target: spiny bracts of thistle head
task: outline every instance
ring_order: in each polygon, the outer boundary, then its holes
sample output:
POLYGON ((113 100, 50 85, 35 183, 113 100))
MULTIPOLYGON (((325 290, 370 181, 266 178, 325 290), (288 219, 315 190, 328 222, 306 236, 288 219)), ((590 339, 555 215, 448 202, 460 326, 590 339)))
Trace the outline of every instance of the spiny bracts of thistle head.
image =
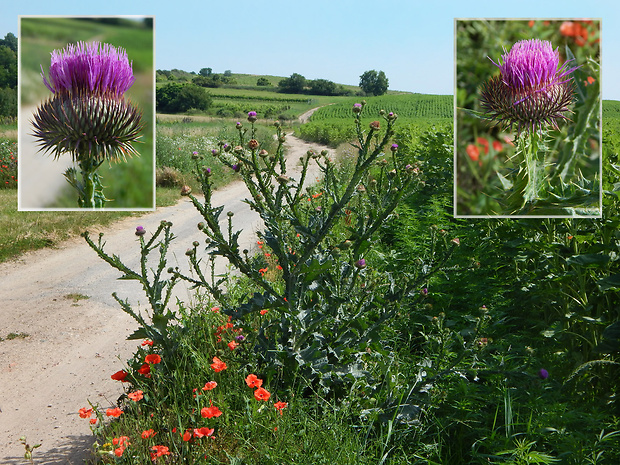
POLYGON ((144 126, 142 122, 142 112, 122 95, 129 89, 135 80, 131 65, 124 50, 116 48, 108 44, 80 42, 76 45, 71 44, 61 51, 53 50, 48 80, 42 73, 44 83, 54 94, 39 106, 33 118, 34 136, 43 150, 52 153, 56 159, 63 153, 70 152, 75 162, 91 157, 97 160, 119 161, 138 153, 131 144, 141 138, 140 133, 144 126))
POLYGON ((562 119, 567 120, 566 114, 571 112, 569 106, 573 101, 575 85, 570 75, 579 66, 569 67, 570 60, 561 65, 558 48, 554 50, 550 42, 536 39, 520 41, 514 44, 510 51, 503 55, 498 63, 491 62, 500 69, 500 75, 491 78, 481 86, 481 105, 487 117, 497 123, 511 126, 516 125, 519 133, 524 130, 532 133, 550 125, 559 130, 557 121, 562 119))

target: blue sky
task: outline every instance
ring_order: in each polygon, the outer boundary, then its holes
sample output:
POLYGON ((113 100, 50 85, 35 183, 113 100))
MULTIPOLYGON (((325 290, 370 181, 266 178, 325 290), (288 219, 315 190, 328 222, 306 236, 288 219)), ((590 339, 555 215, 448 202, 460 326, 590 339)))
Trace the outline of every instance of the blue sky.
POLYGON ((255 0, 198 0, 181 1, 109 0, 105 2, 30 0, 26 2, 2 0, 0 19, 0 33, 2 37, 8 32, 18 33, 18 15, 156 15, 156 68, 197 71, 207 66, 220 73, 229 70, 236 73, 268 74, 286 76, 297 72, 309 79, 322 78, 345 84, 358 84, 360 74, 369 69, 383 70, 389 78, 390 89, 439 94, 452 94, 454 87, 454 18, 602 18, 602 83, 604 99, 620 100, 620 28, 620 8, 615 0, 525 0, 509 2, 496 1, 386 0, 311 0, 302 2, 278 0, 259 1, 255 0))

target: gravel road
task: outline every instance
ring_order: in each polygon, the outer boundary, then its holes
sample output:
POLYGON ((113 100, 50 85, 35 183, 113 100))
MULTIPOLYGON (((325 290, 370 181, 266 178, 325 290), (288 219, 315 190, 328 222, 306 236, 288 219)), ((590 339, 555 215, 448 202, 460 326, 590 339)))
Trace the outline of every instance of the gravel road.
MULTIPOLYGON (((11 262, 0 264, 0 336, 5 337, 10 333, 24 336, 0 342, 0 465, 24 464, 24 449, 18 438, 25 436, 30 444, 43 444, 34 452, 35 464, 79 464, 88 456, 93 440, 87 421, 78 417, 78 410, 90 401, 104 408, 113 405, 122 391, 121 383, 111 380, 110 375, 120 369, 135 350, 139 341, 127 341, 126 337, 136 329, 136 323, 122 311, 111 295, 115 290, 121 298, 128 298, 134 309, 145 309, 146 298, 137 282, 116 280, 121 274, 98 258, 82 238, 73 238, 54 248, 28 253, 11 262)), ((175 206, 158 209, 139 218, 125 219, 104 230, 107 253, 119 255, 128 266, 137 269, 139 245, 134 233, 136 226, 140 225, 153 232, 162 220, 172 221, 175 238, 170 257, 183 269, 187 269, 185 250, 190 247, 192 241, 203 238, 195 226, 201 219, 188 198, 182 198, 175 206)), ((235 182, 213 193, 213 204, 225 205, 225 211, 234 211, 234 227, 244 229, 239 242, 249 249, 255 240, 254 233, 260 226, 260 219, 242 200, 248 195, 244 183, 235 182)), ((289 174, 295 177, 294 162, 309 149, 322 150, 326 147, 306 143, 290 135, 287 139, 289 164, 289 174)), ((190 302, 192 297, 182 283, 176 287, 181 299, 190 302)), ((314 169, 307 179, 314 181, 319 172, 315 164, 314 169)), ((98 231, 91 231, 91 237, 96 238, 98 231)))

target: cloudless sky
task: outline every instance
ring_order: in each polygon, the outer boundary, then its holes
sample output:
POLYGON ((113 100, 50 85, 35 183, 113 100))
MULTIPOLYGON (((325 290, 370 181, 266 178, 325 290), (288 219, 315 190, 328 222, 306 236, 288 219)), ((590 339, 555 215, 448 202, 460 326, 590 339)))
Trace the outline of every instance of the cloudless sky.
POLYGON ((0 0, 0 37, 11 31, 18 36, 18 15, 59 15, 64 16, 87 15, 154 15, 156 35, 156 68, 195 71, 208 67, 218 74, 228 69, 235 73, 269 74, 285 77, 297 72, 309 79, 324 78, 338 83, 357 85, 361 74, 368 69, 383 70, 389 79, 390 89, 435 94, 452 94, 454 89, 454 18, 602 18, 602 86, 604 99, 620 100, 620 7, 617 0, 519 0, 515 1, 435 0, 264 0, 166 0, 108 0, 104 2, 29 0, 23 2, 0 0))

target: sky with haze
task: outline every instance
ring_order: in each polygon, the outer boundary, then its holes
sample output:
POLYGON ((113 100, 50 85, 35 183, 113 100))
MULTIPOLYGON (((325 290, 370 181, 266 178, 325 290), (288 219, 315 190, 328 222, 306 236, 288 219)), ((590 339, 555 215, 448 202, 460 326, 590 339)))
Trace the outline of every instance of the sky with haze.
POLYGON ((201 68, 210 67, 216 73, 231 72, 285 76, 298 73, 309 79, 324 78, 338 83, 357 85, 361 74, 368 69, 383 70, 389 79, 390 89, 432 94, 454 94, 454 18, 602 18, 602 79, 603 99, 620 100, 620 21, 620 7, 617 0, 546 0, 523 0, 516 2, 489 1, 345 0, 313 0, 302 2, 279 0, 260 1, 236 0, 194 0, 182 1, 110 0, 103 2, 30 0, 23 2, 2 0, 0 11, 0 37, 11 31, 18 36, 18 15, 48 15, 71 16, 93 15, 112 16, 139 15, 155 16, 156 69, 178 69, 198 72, 201 68))

